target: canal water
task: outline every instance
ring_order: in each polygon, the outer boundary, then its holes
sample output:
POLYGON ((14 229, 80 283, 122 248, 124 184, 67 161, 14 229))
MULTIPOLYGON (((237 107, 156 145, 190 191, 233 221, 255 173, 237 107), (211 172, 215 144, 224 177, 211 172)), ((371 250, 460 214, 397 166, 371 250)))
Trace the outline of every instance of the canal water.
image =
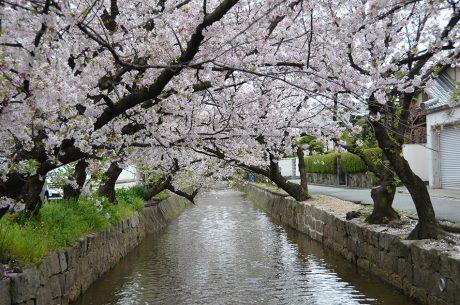
POLYGON ((271 304, 342 305, 361 304, 416 305, 385 283, 370 275, 358 270, 342 258, 303 235, 273 222, 268 215, 254 207, 248 202, 244 194, 228 189, 217 189, 203 192, 197 201, 197 205, 187 210, 163 231, 146 237, 144 242, 105 275, 91 286, 74 305, 91 305, 216 304, 271 304))

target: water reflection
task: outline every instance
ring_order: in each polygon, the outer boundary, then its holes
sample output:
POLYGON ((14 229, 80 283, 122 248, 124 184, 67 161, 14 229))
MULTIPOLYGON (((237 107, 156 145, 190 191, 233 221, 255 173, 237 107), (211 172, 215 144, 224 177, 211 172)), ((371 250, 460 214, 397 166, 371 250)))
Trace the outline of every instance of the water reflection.
POLYGON ((229 190, 213 190, 202 194, 197 206, 185 212, 164 231, 148 237, 137 249, 89 289, 76 304, 83 305, 197 304, 303 304, 314 305, 390 304, 414 304, 385 284, 368 275, 359 273, 349 263, 302 235, 272 222, 266 214, 248 204, 243 194, 229 190))

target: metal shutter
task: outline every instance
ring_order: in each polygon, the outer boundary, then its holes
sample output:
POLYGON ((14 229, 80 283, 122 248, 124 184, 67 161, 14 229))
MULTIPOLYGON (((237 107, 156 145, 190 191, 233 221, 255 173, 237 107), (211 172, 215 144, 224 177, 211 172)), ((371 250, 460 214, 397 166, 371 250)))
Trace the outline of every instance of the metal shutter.
POLYGON ((460 188, 460 129, 454 128, 445 128, 440 134, 440 159, 441 181, 441 187, 446 188, 460 188))

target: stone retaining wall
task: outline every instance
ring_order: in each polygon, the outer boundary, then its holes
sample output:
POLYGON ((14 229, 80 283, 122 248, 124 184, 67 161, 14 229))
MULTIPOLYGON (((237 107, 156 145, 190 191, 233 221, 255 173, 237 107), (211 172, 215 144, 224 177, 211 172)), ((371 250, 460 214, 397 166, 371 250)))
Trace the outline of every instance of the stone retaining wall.
POLYGON ((378 184, 378 180, 373 173, 369 172, 364 172, 366 173, 350 173, 346 174, 346 184, 348 187, 365 188, 371 188, 375 185, 378 184))
MULTIPOLYGON (((370 172, 366 172, 364 173, 349 173, 345 174, 346 178, 346 186, 350 187, 363 188, 371 188, 378 182, 375 176, 370 172)), ((307 179, 309 184, 322 185, 326 185, 339 186, 338 174, 313 173, 307 173, 307 179)))
POLYGON ((337 174, 333 174, 313 173, 307 173, 307 180, 309 184, 322 185, 330 185, 335 186, 339 184, 337 174))
POLYGON ((383 232, 384 227, 368 225, 345 220, 345 215, 335 214, 307 202, 297 202, 291 198, 284 195, 257 185, 249 184, 247 188, 248 198, 257 206, 268 212, 272 217, 322 243, 343 256, 352 263, 372 273, 395 287, 421 304, 438 305, 460 305, 460 252, 441 251, 427 248, 428 241, 413 241, 403 240, 398 236, 383 232), (439 282, 442 277, 445 283, 444 291, 439 290, 439 282))
POLYGON ((73 246, 59 252, 50 254, 38 266, 25 269, 22 273, 13 273, 0 280, 0 305, 64 305, 74 300, 82 293, 97 279, 112 267, 142 241, 146 234, 157 231, 166 226, 168 222, 178 216, 188 204, 186 200, 173 194, 166 200, 146 206, 144 210, 108 229, 82 238, 73 246))

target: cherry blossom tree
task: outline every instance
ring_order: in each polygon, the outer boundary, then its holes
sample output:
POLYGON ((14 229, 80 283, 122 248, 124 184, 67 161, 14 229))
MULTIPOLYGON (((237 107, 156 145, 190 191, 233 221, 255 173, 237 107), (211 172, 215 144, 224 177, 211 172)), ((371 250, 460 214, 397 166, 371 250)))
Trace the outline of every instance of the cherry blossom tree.
POLYGON ((252 79, 247 79, 238 86, 210 93, 206 92, 202 93, 203 99, 208 106, 202 109, 201 120, 194 122, 203 128, 198 130, 195 142, 190 145, 196 151, 223 160, 230 164, 261 175, 265 176, 297 200, 304 200, 308 198, 308 189, 305 168, 300 168, 303 183, 300 185, 290 182, 281 175, 278 162, 283 155, 298 155, 300 165, 304 165, 303 154, 303 149, 297 145, 297 139, 306 133, 319 136, 322 132, 334 133, 339 131, 336 124, 329 124, 331 113, 325 110, 324 103, 312 101, 305 97, 303 90, 285 86, 284 82, 270 80, 252 79))
POLYGON ((255 33, 262 28, 266 31, 271 21, 288 5, 282 1, 259 3, 251 1, 135 1, 94 1, 89 3, 82 1, 65 1, 61 3, 49 1, 2 2, 1 44, 2 48, 2 94, 0 132, 2 146, 0 196, 5 201, 7 197, 24 202, 27 209, 34 209, 46 173, 59 166, 84 158, 98 158, 119 141, 122 135, 130 136, 153 125, 163 124, 160 104, 168 104, 179 109, 193 91, 204 87, 196 73, 206 69, 206 62, 239 48, 244 53, 246 34, 251 27, 255 33))
POLYGON ((401 153, 412 100, 447 65, 457 65, 459 56, 459 25, 460 13, 457 1, 388 0, 354 1, 323 0, 317 1, 189 0, 177 1, 134 1, 98 0, 90 2, 71 0, 59 2, 43 0, 39 1, 2 1, 0 43, 2 47, 1 76, 0 141, 5 144, 0 148, 0 197, 3 204, 21 200, 30 211, 36 207, 46 173, 59 166, 83 159, 103 159, 112 151, 127 150, 131 147, 160 147, 171 152, 173 147, 187 147, 207 153, 239 166, 256 166, 275 180, 279 178, 276 161, 283 152, 295 149, 295 139, 303 134, 335 136, 342 127, 352 130, 351 113, 365 110, 378 142, 390 164, 411 193, 419 216, 419 223, 410 238, 438 238, 441 234, 426 187, 421 179, 415 175, 401 153), (331 111, 341 120, 330 121, 331 111))
MULTIPOLYGON (((460 12, 458 1, 349 1, 345 2, 325 1, 316 2, 312 11, 313 25, 310 29, 313 36, 311 45, 312 52, 307 53, 306 58, 310 58, 309 65, 296 66, 291 70, 290 75, 296 74, 301 80, 290 78, 286 82, 305 89, 323 97, 338 101, 342 109, 354 112, 363 108, 368 111, 368 122, 373 129, 378 143, 389 162, 410 193, 415 204, 419 222, 408 238, 437 238, 444 235, 435 217, 429 194, 424 183, 412 170, 402 154, 402 147, 409 124, 410 108, 416 97, 433 78, 448 66, 455 66, 459 64, 460 50, 460 32, 459 28, 460 12)), ((276 74, 272 73, 273 77, 279 78, 276 74)))

